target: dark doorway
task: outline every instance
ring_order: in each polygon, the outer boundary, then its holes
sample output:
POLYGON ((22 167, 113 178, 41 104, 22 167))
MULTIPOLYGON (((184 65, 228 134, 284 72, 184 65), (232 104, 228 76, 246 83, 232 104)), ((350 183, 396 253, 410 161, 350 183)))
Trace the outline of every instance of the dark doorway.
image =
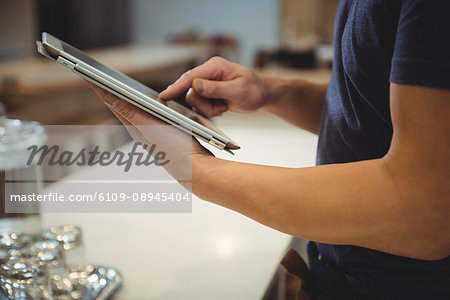
POLYGON ((36 1, 37 23, 38 34, 44 31, 48 32, 61 39, 82 49, 111 46, 126 44, 130 43, 130 6, 131 1, 123 0, 59 0, 41 0, 36 1))

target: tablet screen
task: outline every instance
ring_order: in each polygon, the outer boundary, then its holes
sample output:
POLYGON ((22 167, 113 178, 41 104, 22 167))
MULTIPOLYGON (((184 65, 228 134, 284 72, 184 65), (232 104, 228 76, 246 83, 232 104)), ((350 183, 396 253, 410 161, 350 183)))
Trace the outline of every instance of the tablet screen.
POLYGON ((64 51, 69 54, 79 59, 89 65, 125 84, 143 94, 148 96, 154 100, 159 99, 159 93, 152 89, 124 74, 111 68, 106 66, 85 54, 85 53, 66 43, 62 41, 61 42, 64 51))
MULTIPOLYGON (((142 94, 147 95, 156 102, 159 97, 159 93, 132 78, 97 61, 76 48, 49 35, 48 36, 49 42, 60 43, 63 51, 90 66, 126 85, 142 94)), ((197 123, 222 136, 230 140, 230 143, 226 145, 231 149, 240 149, 234 142, 215 126, 210 120, 173 100, 166 101, 167 106, 177 112, 197 123)), ((57 57, 60 53, 54 53, 57 57)))

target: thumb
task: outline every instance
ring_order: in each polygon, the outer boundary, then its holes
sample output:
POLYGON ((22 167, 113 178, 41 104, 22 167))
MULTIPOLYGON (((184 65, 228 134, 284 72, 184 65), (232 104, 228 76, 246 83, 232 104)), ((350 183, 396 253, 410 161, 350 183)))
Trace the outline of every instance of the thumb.
POLYGON ((231 97, 234 89, 230 85, 230 81, 215 81, 197 78, 193 82, 193 88, 196 93, 201 96, 205 98, 222 99, 227 99, 231 97))

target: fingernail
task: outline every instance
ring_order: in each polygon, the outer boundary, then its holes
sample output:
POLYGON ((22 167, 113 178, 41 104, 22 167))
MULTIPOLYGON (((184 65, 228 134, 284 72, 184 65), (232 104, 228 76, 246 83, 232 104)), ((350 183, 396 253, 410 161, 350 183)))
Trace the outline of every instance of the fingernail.
POLYGON ((203 80, 197 79, 195 82, 196 87, 197 91, 201 93, 205 92, 205 84, 203 80))

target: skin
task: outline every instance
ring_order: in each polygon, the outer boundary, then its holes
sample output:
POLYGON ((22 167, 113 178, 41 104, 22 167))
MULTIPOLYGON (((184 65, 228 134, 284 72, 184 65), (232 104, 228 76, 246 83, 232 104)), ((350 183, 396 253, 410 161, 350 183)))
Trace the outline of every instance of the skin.
MULTIPOLYGON (((447 257, 450 252, 450 156, 450 91, 423 87, 391 84, 390 89, 391 113, 394 131, 391 147, 386 155, 379 159, 306 168, 283 168, 233 162, 216 158, 196 141, 192 139, 192 153, 180 154, 179 161, 192 160, 193 192, 201 198, 239 212, 261 223, 286 233, 318 242, 361 246, 394 254, 424 260, 435 260, 447 257)), ((186 73, 160 95, 161 99, 170 99, 188 90, 187 100, 196 110, 209 117, 220 115, 227 110, 243 113, 264 109, 304 129, 317 133, 327 85, 315 85, 307 81, 262 77, 243 67, 220 58, 214 58, 206 63, 186 73)), ((126 125, 161 124, 160 121, 97 87, 93 87, 118 118, 126 125)), ((131 134, 138 140, 143 141, 150 139, 143 132, 131 134)))

